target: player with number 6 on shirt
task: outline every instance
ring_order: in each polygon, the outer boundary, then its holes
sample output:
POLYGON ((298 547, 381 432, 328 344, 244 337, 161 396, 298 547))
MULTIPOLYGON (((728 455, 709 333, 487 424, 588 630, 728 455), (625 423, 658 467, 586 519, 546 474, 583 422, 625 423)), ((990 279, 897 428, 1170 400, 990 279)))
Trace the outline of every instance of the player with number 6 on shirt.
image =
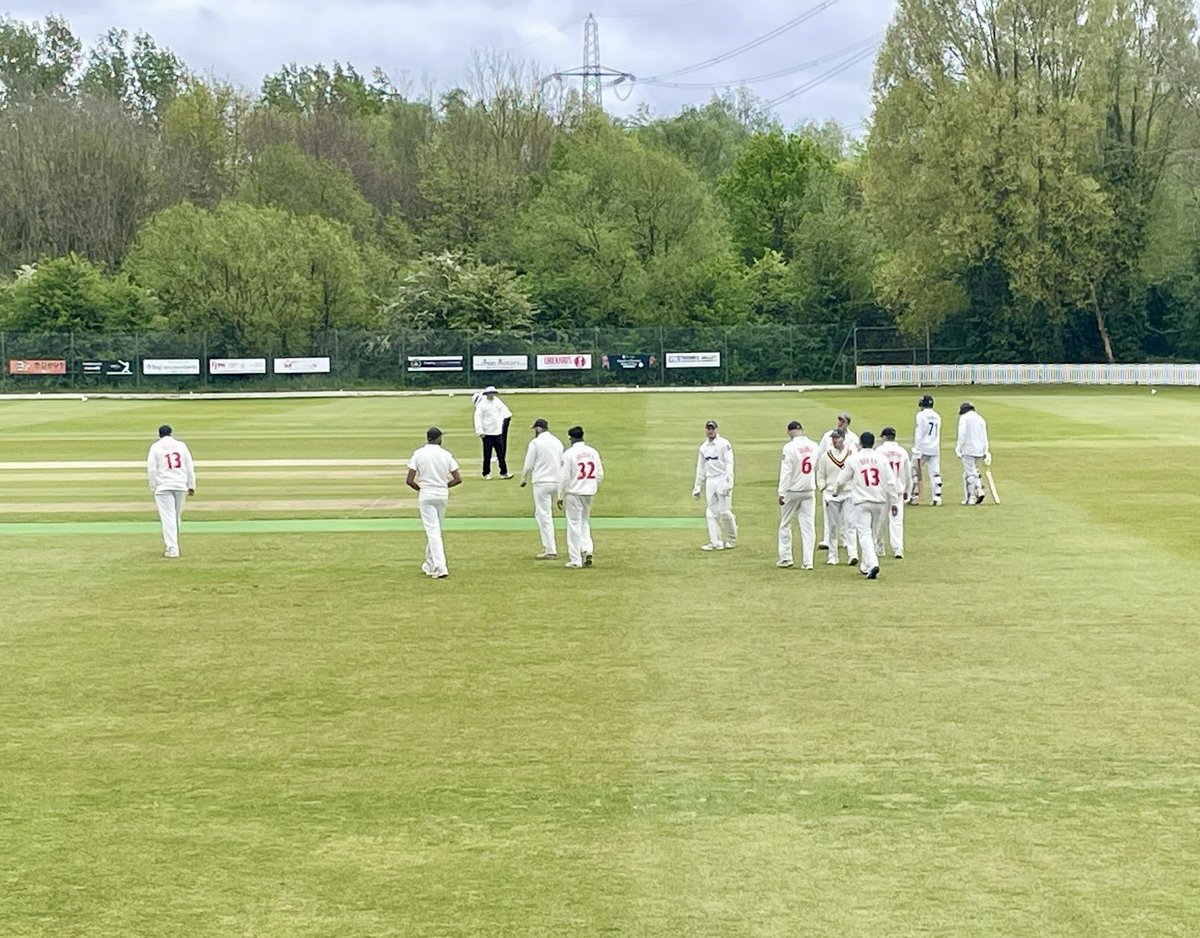
POLYGON ((813 570, 815 543, 815 471, 818 458, 819 444, 806 436, 799 421, 791 420, 787 426, 789 440, 782 448, 781 468, 777 494, 780 507, 780 518, 778 538, 779 568, 793 567, 793 520, 798 521, 801 538, 802 570, 813 570))
POLYGON ((836 484, 836 491, 849 491, 852 504, 852 516, 857 533, 860 556, 860 572, 869 579, 876 579, 879 574, 879 562, 876 545, 881 543, 889 507, 898 490, 893 472, 886 459, 874 449, 874 435, 869 431, 864 431, 860 436, 860 450, 849 457, 839 475, 836 484))
POLYGON ((164 424, 158 429, 159 439, 149 449, 147 459, 147 470, 150 489, 154 493, 160 519, 164 544, 164 558, 179 558, 179 529, 183 509, 187 497, 195 494, 195 474, 192 456, 186 444, 174 438, 172 426, 164 424))
POLYGON ((580 568, 592 565, 594 548, 590 526, 590 518, 593 498, 604 475, 601 459, 597 450, 584 442, 584 429, 578 425, 567 430, 570 445, 562 455, 557 499, 558 507, 565 510, 567 525, 568 568, 580 568))

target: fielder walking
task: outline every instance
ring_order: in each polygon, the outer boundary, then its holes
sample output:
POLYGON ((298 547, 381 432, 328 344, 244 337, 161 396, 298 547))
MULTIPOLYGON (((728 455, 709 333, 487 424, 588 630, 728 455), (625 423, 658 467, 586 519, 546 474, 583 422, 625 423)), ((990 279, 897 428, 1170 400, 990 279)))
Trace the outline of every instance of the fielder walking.
POLYGON ((557 492, 564 446, 549 430, 548 421, 539 417, 532 425, 534 436, 528 446, 520 486, 525 487, 531 478, 533 483, 534 516, 537 522, 543 550, 536 555, 536 559, 557 559, 557 551, 552 509, 557 492))
POLYGON ((462 483, 459 465, 451 453, 443 448, 443 433, 438 427, 430 427, 426 433, 427 443, 415 451, 409 462, 406 484, 418 493, 418 507, 427 542, 422 572, 436 580, 449 577, 442 534, 442 524, 447 506, 449 489, 462 483))
POLYGON ((735 548, 737 541, 736 518, 732 511, 732 493, 734 482, 734 460, 732 446, 729 441, 719 435, 717 421, 709 419, 705 424, 706 439, 699 447, 693 494, 693 498, 699 498, 703 486, 706 497, 706 517, 710 540, 700 548, 705 551, 716 551, 735 548))
POLYGON ((860 437, 860 450, 850 456, 838 477, 837 486, 838 491, 848 490, 853 504, 853 520, 856 528, 861 561, 860 572, 869 579, 877 579, 880 571, 876 545, 882 542, 889 506, 897 491, 895 478, 886 459, 874 449, 874 434, 865 430, 860 437))
POLYGON ((942 477, 940 471, 940 443, 942 418, 934 408, 934 398, 927 393, 919 399, 914 431, 914 442, 912 453, 913 484, 909 503, 914 505, 919 503, 923 467, 928 474, 931 502, 934 507, 942 504, 942 477))
POLYGON ((980 476, 979 461, 983 460, 984 464, 990 466, 991 459, 986 422, 976 411, 972 403, 965 400, 960 406, 955 453, 961 459, 963 467, 964 505, 979 505, 984 501, 985 493, 980 476))
POLYGON ((491 479, 491 460, 494 452, 498 465, 501 479, 511 479, 512 475, 508 472, 507 457, 507 429, 512 416, 511 411, 497 395, 497 388, 489 385, 482 391, 483 397, 476 404, 474 416, 474 428, 477 435, 482 439, 483 453, 482 476, 486 481, 491 479))
MULTIPOLYGON (((890 546, 895 559, 902 559, 904 552, 904 517, 905 505, 911 496, 914 477, 908 452, 901 446, 895 442, 896 432, 891 426, 882 428, 880 435, 884 440, 876 451, 886 459, 894 475, 897 492, 889 507, 888 532, 890 546)), ((882 551, 883 545, 878 543, 876 548, 882 551)))
POLYGON ((791 420, 787 426, 789 440, 782 448, 778 495, 780 514, 778 538, 779 568, 793 567, 793 521, 797 521, 801 537, 801 567, 805 570, 813 569, 815 538, 815 504, 816 490, 815 481, 819 444, 806 436, 799 421, 791 420))
POLYGON ((558 490, 558 506, 565 509, 567 524, 568 569, 592 566, 594 549, 590 526, 592 502, 604 474, 601 458, 597 450, 584 442, 584 429, 578 425, 567 430, 571 444, 562 454, 558 490))
POLYGON ((173 559, 180 557, 179 536, 181 517, 187 497, 194 495, 196 482, 193 460, 187 445, 173 437, 172 426, 164 424, 158 428, 159 439, 149 448, 147 459, 147 472, 150 489, 154 494, 160 520, 164 545, 164 557, 173 559))

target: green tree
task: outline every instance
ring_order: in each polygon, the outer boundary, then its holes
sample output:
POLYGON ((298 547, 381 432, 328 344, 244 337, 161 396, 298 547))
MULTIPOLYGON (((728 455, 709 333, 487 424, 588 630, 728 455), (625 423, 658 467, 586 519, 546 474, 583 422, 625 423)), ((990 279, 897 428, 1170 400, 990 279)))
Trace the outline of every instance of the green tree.
POLYGON ((793 253, 793 237, 808 215, 820 209, 820 195, 832 170, 832 159, 823 147, 811 137, 774 132, 756 136, 743 147, 730 170, 719 179, 717 193, 727 212, 736 248, 747 263, 773 250, 789 260, 793 253))
POLYGON ((249 99, 229 85, 190 79, 185 89, 167 105, 160 126, 163 168, 160 183, 165 205, 186 201, 202 207, 212 207, 233 192, 244 157, 240 135, 249 106, 249 99))
POLYGON ((442 329, 481 331, 512 331, 529 327, 534 317, 534 308, 530 299, 520 286, 513 272, 457 252, 446 252, 436 255, 424 255, 411 265, 391 300, 384 308, 384 316, 391 327, 420 331, 442 329))
POLYGON ((704 296, 703 283, 729 254, 728 239, 706 186, 675 156, 648 148, 602 117, 591 117, 560 143, 554 164, 540 191, 522 215, 512 240, 534 297, 552 320, 574 324, 635 325, 712 318, 715 309, 725 316, 730 311, 715 300, 697 305, 679 299, 688 295, 704 296))
POLYGON ((145 33, 138 33, 131 38, 127 31, 114 28, 107 31, 89 52, 86 66, 79 82, 79 89, 86 94, 109 97, 120 102, 133 114, 148 119, 159 119, 184 86, 186 77, 184 63, 169 50, 161 49, 152 37, 145 33))
POLYGON ((0 101, 9 102, 20 98, 42 94, 63 94, 70 90, 79 65, 82 45, 62 18, 49 16, 41 23, 30 24, 6 17, 0 19, 0 101))
POLYGON ((309 158, 295 144, 283 144, 267 148, 259 153, 249 169, 242 193, 243 199, 257 205, 274 207, 299 215, 315 215, 345 223, 359 240, 374 239, 377 220, 375 210, 363 197, 350 175, 330 161, 309 158))
POLYGON ((124 274, 108 275, 97 265, 77 255, 71 254, 63 257, 47 259, 20 269, 14 281, 0 290, 0 329, 24 332, 98 331, 143 328, 153 325, 158 308, 156 299, 145 290, 135 285, 124 274))
POLYGON ((209 333, 210 342, 230 352, 269 348, 305 349, 317 334, 332 328, 362 327, 375 323, 375 309, 368 296, 365 266, 347 227, 315 216, 298 217, 280 210, 227 201, 208 211, 185 203, 162 211, 146 224, 124 264, 133 279, 159 297, 171 329, 186 333, 209 333))

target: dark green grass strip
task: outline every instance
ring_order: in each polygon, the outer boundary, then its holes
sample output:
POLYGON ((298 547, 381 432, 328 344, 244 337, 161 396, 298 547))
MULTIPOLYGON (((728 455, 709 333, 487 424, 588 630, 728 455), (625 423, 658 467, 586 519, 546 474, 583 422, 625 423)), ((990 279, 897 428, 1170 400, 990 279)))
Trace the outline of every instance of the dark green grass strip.
MULTIPOLYGON (((188 534, 414 532, 423 530, 420 520, 412 518, 378 518, 348 519, 329 518, 325 519, 279 519, 196 521, 184 522, 183 533, 188 534)), ((19 535, 94 535, 144 533, 159 531, 158 521, 97 521, 93 522, 23 523, 0 523, 0 536, 19 535)), ((704 518, 648 518, 592 518, 592 526, 598 529, 675 529, 704 527, 704 518)), ((537 530, 533 518, 502 518, 445 518, 444 529, 454 531, 518 531, 537 530)), ((565 530, 565 523, 560 520, 556 526, 565 530)))

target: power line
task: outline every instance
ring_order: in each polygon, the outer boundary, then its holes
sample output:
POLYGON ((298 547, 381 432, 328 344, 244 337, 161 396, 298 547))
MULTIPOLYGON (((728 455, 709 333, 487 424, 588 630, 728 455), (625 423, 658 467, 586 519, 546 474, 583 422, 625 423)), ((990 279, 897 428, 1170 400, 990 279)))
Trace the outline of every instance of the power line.
POLYGON ((801 85, 765 103, 767 107, 773 107, 797 97, 818 86, 862 61, 873 53, 874 47, 862 51, 852 56, 844 62, 801 85))
POLYGON ((838 2, 838 0, 823 0, 819 4, 780 26, 730 51, 687 67, 651 77, 645 81, 663 80, 693 72, 727 60, 765 43, 792 29, 838 2))
POLYGON ((703 89, 718 86, 736 86, 754 84, 759 82, 773 80, 813 68, 840 59, 847 54, 861 50, 867 47, 874 48, 882 33, 880 32, 855 43, 814 59, 772 72, 741 78, 700 82, 670 82, 651 79, 638 79, 639 83, 665 88, 680 89, 703 89))

